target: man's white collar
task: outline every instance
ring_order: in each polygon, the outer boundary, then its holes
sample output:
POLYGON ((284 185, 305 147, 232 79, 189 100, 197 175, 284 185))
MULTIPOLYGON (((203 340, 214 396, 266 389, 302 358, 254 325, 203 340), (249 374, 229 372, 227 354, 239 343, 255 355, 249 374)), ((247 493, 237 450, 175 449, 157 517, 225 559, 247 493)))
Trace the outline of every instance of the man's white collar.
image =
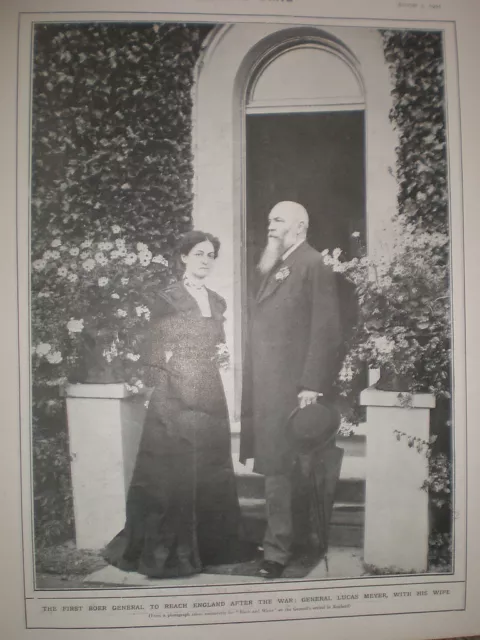
POLYGON ((302 239, 298 241, 285 252, 282 257, 282 261, 285 261, 288 256, 306 240, 302 239))

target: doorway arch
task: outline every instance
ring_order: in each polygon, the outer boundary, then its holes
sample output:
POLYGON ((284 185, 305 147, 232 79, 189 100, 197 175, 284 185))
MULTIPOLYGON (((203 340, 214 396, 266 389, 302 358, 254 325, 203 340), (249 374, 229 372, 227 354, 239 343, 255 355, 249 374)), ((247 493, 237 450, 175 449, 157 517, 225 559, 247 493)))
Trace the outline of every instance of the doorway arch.
MULTIPOLYGON (((368 240, 390 215, 396 205, 396 186, 391 171, 395 161, 395 140, 388 116, 391 107, 389 74, 384 59, 380 34, 375 29, 335 27, 326 29, 315 26, 295 26, 252 23, 219 26, 211 35, 198 66, 194 97, 194 123, 193 140, 194 162, 194 225, 217 233, 223 244, 213 285, 227 300, 227 337, 233 357, 233 368, 226 385, 232 417, 238 418, 242 363, 242 327, 240 321, 244 300, 242 285, 246 280, 245 264, 246 178, 246 114, 265 107, 259 100, 260 77, 266 68, 275 73, 275 65, 285 63, 287 52, 318 52, 333 57, 348 70, 358 89, 356 95, 344 95, 346 108, 365 109, 365 131, 366 149, 365 182, 367 186, 368 240)), ((305 104, 315 96, 302 96, 303 104, 295 106, 320 108, 322 104, 305 104)), ((324 99, 333 96, 316 96, 324 100, 323 107, 332 107, 324 99)))

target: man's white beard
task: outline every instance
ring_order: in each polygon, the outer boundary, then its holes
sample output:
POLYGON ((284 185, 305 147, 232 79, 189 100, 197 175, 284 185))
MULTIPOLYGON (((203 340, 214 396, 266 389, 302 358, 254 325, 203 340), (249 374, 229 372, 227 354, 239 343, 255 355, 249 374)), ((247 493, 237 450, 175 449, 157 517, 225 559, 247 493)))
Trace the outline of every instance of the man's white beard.
POLYGON ((263 251, 257 266, 258 271, 263 275, 267 274, 279 260, 285 251, 284 248, 284 241, 277 238, 270 237, 264 250, 263 251))

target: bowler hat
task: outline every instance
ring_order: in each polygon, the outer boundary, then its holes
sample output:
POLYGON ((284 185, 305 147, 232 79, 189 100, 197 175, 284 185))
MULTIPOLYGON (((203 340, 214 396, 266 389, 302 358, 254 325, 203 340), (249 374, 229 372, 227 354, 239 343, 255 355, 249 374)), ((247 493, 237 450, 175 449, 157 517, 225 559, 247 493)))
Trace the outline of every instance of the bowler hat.
POLYGON ((318 401, 301 408, 297 408, 290 414, 289 419, 290 426, 293 437, 302 444, 309 444, 313 446, 319 446, 326 443, 336 432, 340 425, 340 414, 338 410, 332 403, 328 403, 324 401, 318 401))

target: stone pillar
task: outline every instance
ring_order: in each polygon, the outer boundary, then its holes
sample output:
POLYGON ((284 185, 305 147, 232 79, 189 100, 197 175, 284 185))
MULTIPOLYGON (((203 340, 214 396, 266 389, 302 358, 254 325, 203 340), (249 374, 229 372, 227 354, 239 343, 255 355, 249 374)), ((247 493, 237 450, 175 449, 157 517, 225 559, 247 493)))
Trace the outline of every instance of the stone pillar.
POLYGON ((74 510, 77 548, 100 549, 117 533, 123 528, 125 521, 125 506, 126 494, 131 480, 145 415, 145 398, 144 394, 134 395, 127 391, 124 384, 70 384, 66 389, 66 395, 74 510))
POLYGON ((367 407, 367 440, 364 561, 379 568, 391 567, 406 572, 421 572, 427 570, 429 525, 427 492, 421 488, 428 475, 428 461, 424 449, 420 453, 416 447, 419 441, 429 442, 430 411, 435 405, 435 397, 429 394, 400 394, 396 392, 386 392, 370 388, 362 391, 360 403, 367 407), (418 438, 410 448, 408 438, 418 438), (397 440, 398 433, 405 434, 397 440))

